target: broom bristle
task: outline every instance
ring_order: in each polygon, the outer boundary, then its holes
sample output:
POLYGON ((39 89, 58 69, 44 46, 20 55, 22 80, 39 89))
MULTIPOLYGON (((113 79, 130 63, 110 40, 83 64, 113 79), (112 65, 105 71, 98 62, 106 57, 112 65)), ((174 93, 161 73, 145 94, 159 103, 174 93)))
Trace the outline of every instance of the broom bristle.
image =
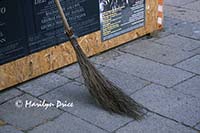
POLYGON ((126 115, 131 117, 137 120, 139 120, 144 117, 142 116, 144 115, 143 111, 143 107, 127 95, 121 91, 120 87, 115 86, 113 82, 109 81, 103 74, 96 69, 85 55, 82 50, 78 44, 77 40, 72 38, 71 40, 70 40, 75 50, 77 55, 77 59, 80 66, 83 78, 88 89, 91 94, 95 99, 97 103, 98 103, 105 109, 110 112, 114 112, 120 114, 126 115))

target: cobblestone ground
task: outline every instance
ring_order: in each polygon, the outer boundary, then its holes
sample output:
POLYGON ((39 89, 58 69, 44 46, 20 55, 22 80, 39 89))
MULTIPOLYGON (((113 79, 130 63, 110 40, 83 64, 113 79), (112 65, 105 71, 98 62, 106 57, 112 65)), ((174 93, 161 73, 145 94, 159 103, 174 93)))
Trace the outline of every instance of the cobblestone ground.
POLYGON ((146 36, 111 50, 100 55, 91 58, 98 69, 117 85, 124 89, 124 92, 149 109, 144 119, 140 121, 135 121, 130 118, 108 113, 97 106, 85 87, 80 73, 79 66, 75 64, 30 81, 23 84, 4 91, 0 92, 0 133, 21 133, 25 132, 36 133, 109 133, 113 132, 120 133, 196 133, 200 132, 200 7, 200 0, 165 0, 165 29, 154 36, 146 36), (73 107, 61 107, 57 108, 52 106, 47 109, 43 108, 25 108, 24 104, 31 102, 39 103, 44 100, 47 102, 56 104, 58 100, 63 103, 73 103, 73 107))

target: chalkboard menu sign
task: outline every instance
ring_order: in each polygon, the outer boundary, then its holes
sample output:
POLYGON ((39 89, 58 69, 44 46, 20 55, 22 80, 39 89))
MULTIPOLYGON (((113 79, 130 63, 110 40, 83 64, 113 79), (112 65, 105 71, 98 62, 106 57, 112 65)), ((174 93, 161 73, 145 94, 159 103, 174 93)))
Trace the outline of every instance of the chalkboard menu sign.
MULTIPOLYGON (((30 1, 24 0, 25 5, 26 13, 27 16, 31 16, 32 18, 28 17, 26 22, 28 31, 28 43, 30 48, 30 52, 34 52, 51 46, 57 44, 67 41, 66 35, 64 34, 64 30, 62 21, 55 5, 54 0, 35 0, 30 1)), ((99 20, 98 1, 90 0, 61 0, 61 4, 65 13, 66 16, 74 30, 76 35, 79 36, 85 35, 92 32, 99 30, 99 20)))
POLYGON ((24 26, 24 18, 22 9, 21 4, 18 0, 1 0, 0 3, 0 64, 2 64, 8 61, 13 60, 19 58, 28 54, 28 49, 26 43, 26 32, 24 26))
MULTIPOLYGON (((98 1, 96 0, 63 0, 62 2, 61 0, 62 7, 65 9, 63 9, 68 20, 70 25, 72 26, 76 35, 77 36, 79 37, 87 34, 98 30, 100 29, 99 14, 98 5, 98 1)), ((63 31, 64 31, 62 21, 56 10, 56 36, 58 41, 57 44, 66 40, 66 36, 63 31)))
MULTIPOLYGON (((61 43, 67 41, 67 37, 66 37, 61 19, 54 2, 54 0, 1 0, 0 3, 0 65, 2 64, 19 58, 61 43)), ((99 19, 98 0, 60 0, 62 6, 71 26, 73 27, 75 34, 79 37, 90 33, 96 31, 100 29, 99 19)))
POLYGON ((27 36, 27 44, 29 47, 31 53, 44 49, 53 45, 56 43, 55 30, 55 15, 52 14, 52 12, 55 12, 55 7, 53 1, 41 0, 24 0, 24 9, 26 22, 27 36))

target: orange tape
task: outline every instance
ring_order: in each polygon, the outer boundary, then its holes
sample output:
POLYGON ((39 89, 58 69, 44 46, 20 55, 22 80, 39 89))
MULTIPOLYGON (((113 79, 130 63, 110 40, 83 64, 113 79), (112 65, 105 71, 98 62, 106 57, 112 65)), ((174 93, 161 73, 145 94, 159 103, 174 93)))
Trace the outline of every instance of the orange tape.
POLYGON ((158 14, 157 19, 158 27, 161 28, 162 28, 163 24, 162 26, 163 20, 163 0, 158 0, 158 14))
POLYGON ((163 0, 158 0, 158 4, 161 5, 163 5, 163 0))
POLYGON ((161 18, 163 17, 163 13, 162 12, 158 12, 158 17, 162 17, 161 18))

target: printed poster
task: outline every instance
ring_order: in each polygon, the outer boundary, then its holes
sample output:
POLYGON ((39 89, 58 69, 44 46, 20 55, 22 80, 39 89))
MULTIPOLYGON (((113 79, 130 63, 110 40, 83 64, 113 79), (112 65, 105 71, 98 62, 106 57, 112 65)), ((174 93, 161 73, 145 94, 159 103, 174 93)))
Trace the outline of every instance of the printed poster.
POLYGON ((120 35, 131 31, 138 28, 143 27, 145 24, 145 0, 99 0, 100 16, 101 32, 102 40, 104 41, 120 35))

